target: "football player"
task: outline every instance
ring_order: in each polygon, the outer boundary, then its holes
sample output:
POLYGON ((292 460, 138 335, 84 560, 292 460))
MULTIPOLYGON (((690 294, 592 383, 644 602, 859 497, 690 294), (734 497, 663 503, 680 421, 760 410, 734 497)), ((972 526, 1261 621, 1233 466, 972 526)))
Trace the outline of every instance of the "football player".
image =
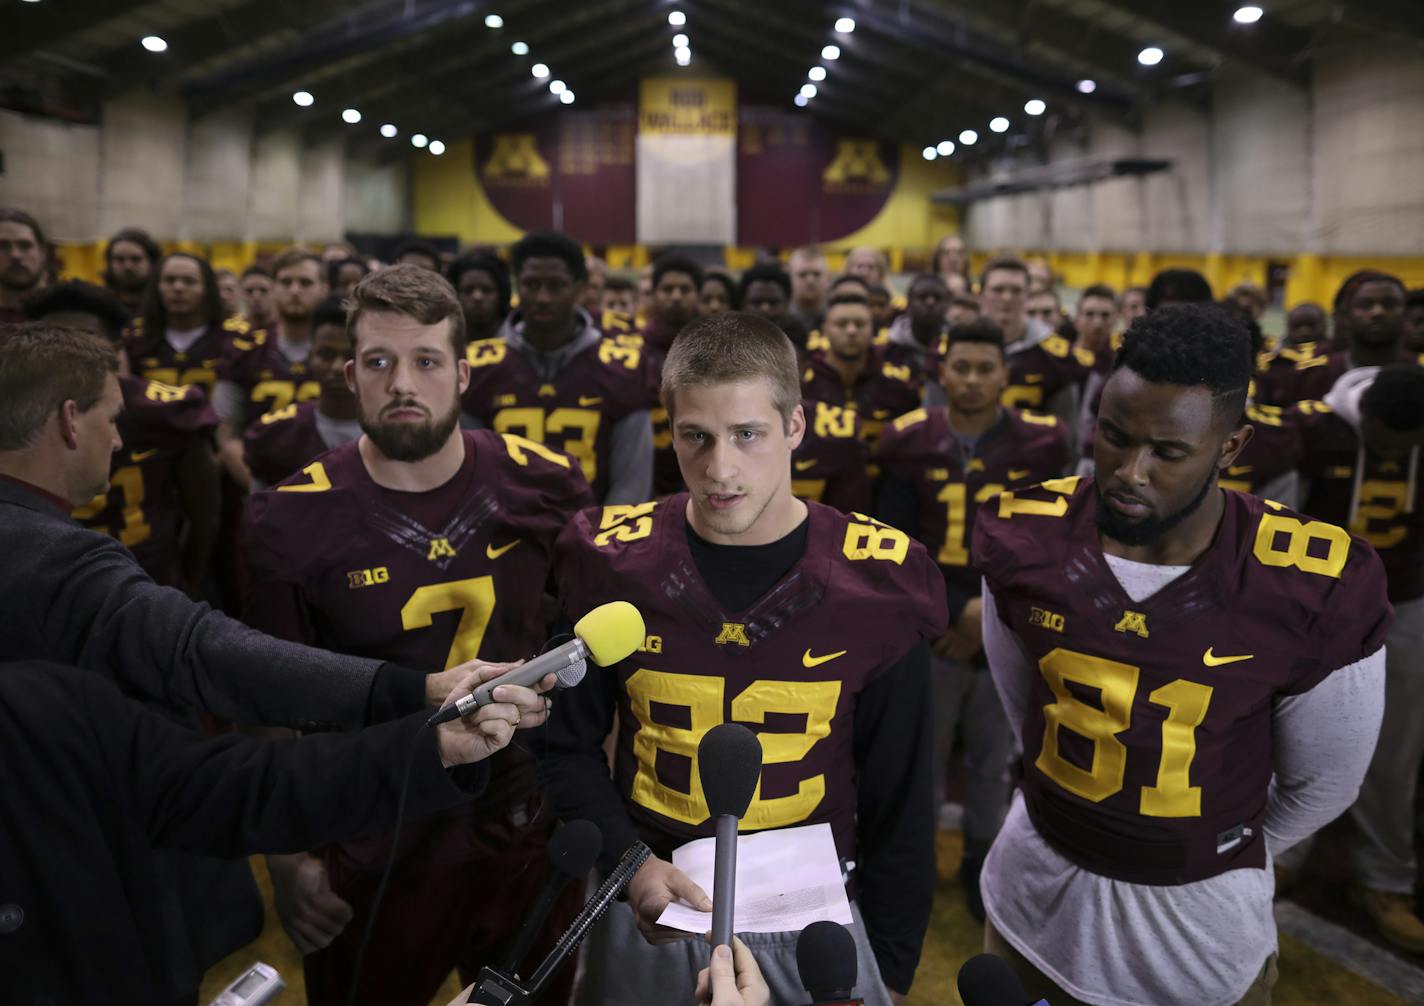
MULTIPOLYGON (((581 1003, 661 1003, 707 965, 707 944, 655 925, 673 899, 710 911, 708 895, 669 861, 673 847, 714 833, 699 779, 698 744, 708 728, 732 720, 759 732, 766 752, 759 787, 741 824, 744 832, 827 823, 851 872, 859 959, 857 996, 881 1006, 909 991, 928 919, 934 871, 929 783, 928 673, 924 640, 942 633, 945 622, 943 582, 923 548, 896 529, 793 497, 791 458, 805 430, 794 348, 776 327, 756 316, 728 311, 693 321, 674 344, 663 371, 662 397, 671 412, 677 456, 690 491, 661 501, 585 512, 559 537, 559 593, 569 615, 578 616, 613 595, 637 604, 650 633, 641 652, 613 667, 597 668, 553 710, 546 763, 553 798, 564 816, 593 819, 604 832, 604 870, 638 837, 655 851, 591 938, 581 1003), (618 714, 613 774, 602 747, 618 714)), ((795 934, 741 934, 766 971, 776 1002, 804 996, 794 967, 795 934)))
POLYGON ((1404 342, 1406 351, 1419 354, 1424 358, 1424 289, 1416 289, 1408 292, 1406 299, 1406 328, 1404 342))
POLYGON ((218 472, 212 453, 212 436, 218 422, 199 386, 177 387, 133 376, 121 347, 129 313, 111 292, 87 283, 72 281, 49 286, 25 303, 30 318, 90 332, 112 344, 118 353, 119 382, 125 406, 117 421, 124 448, 112 455, 109 491, 73 513, 86 526, 110 535, 125 545, 155 582, 196 592, 204 576, 217 532, 218 472))
POLYGON ((581 307, 585 257, 578 244, 560 233, 528 234, 510 250, 521 306, 507 318, 499 337, 469 344, 471 379, 462 399, 467 421, 544 444, 573 458, 600 501, 608 503, 642 502, 650 497, 653 462, 653 433, 649 413, 655 392, 652 365, 638 340, 621 341, 610 336, 581 307))
POLYGON ((252 473, 254 489, 267 488, 296 474, 320 454, 357 439, 361 433, 355 396, 346 381, 345 364, 351 353, 351 341, 347 329, 347 313, 342 302, 332 297, 318 306, 312 317, 312 348, 308 363, 311 376, 320 385, 319 399, 290 405, 262 416, 244 433, 244 462, 252 473))
POLYGON ((1130 287, 1124 291, 1121 305, 1122 325, 1124 329, 1130 327, 1133 322, 1147 311, 1146 300, 1146 288, 1140 287, 1130 287))
POLYGON ((1068 478, 1000 495, 997 506, 980 511, 974 535, 974 559, 985 574, 984 643, 994 681, 1023 749, 1023 783, 983 869, 987 949, 1009 959, 1035 1000, 1160 1004, 1265 1003, 1276 976, 1271 857, 1322 827, 1352 803, 1375 746, 1384 697, 1384 641, 1391 619, 1382 564, 1368 544, 1337 527, 1217 484, 1252 433, 1241 421, 1252 371, 1249 338, 1240 323, 1214 306, 1182 305, 1155 310, 1132 325, 1117 356, 1101 402, 1095 445, 1097 479, 1068 478))
POLYGON ((1323 308, 1318 304, 1311 302, 1305 302, 1291 309, 1287 316, 1287 327, 1282 346, 1300 350, 1307 346, 1313 346, 1326 341, 1328 322, 1323 308))
POLYGON ((277 323, 272 301, 273 285, 270 271, 262 266, 253 264, 243 271, 240 281, 244 306, 244 315, 252 331, 267 329, 277 323))
POLYGON ((763 261, 743 271, 738 282, 738 300, 743 310, 761 316, 783 330, 799 346, 806 345, 806 329, 789 310, 792 287, 790 276, 776 261, 763 261))
POLYGON ((307 368, 311 347, 312 315, 317 305, 327 296, 326 269, 319 255, 308 250, 292 247, 276 258, 272 267, 275 284, 275 304, 278 320, 273 328, 251 333, 245 337, 234 337, 217 366, 217 380, 212 401, 220 420, 218 439, 220 460, 237 485, 246 490, 252 477, 243 460, 243 433, 264 414, 317 397, 321 390, 307 368))
POLYGON ((699 314, 710 314, 728 310, 738 310, 737 285, 729 274, 719 269, 710 269, 704 271, 699 300, 699 314))
MULTIPOLYGON (((1385 713, 1376 754, 1351 814, 1357 828, 1350 858, 1355 881, 1351 898, 1368 914, 1383 938, 1412 953, 1424 953, 1424 927, 1413 905, 1416 879, 1414 796, 1424 747, 1424 723, 1418 713, 1424 702, 1421 647, 1424 642, 1424 508, 1417 504, 1424 486, 1420 457, 1424 444, 1424 368, 1408 363, 1381 368, 1359 367, 1341 376, 1322 402, 1301 418, 1304 453, 1300 466, 1302 511, 1315 518, 1344 526, 1374 547, 1383 562, 1396 621, 1386 643, 1385 713)), ((1289 856, 1287 867, 1297 868, 1304 856, 1289 856)))
POLYGON ((109 239, 105 248, 105 267, 102 277, 104 285, 114 293, 131 318, 140 317, 144 310, 146 289, 162 257, 161 248, 146 231, 135 228, 124 228, 109 239))
POLYGON ((826 256, 821 250, 813 246, 805 246, 796 249, 791 253, 788 270, 792 283, 791 312, 808 332, 819 328, 827 296, 831 276, 826 256))
MULTIPOLYGON (((535 655, 544 637, 541 599, 557 534, 592 497, 575 464, 560 454, 517 436, 459 428, 460 395, 469 382, 461 305, 445 278, 418 265, 398 265, 370 274, 355 288, 349 326, 354 351, 345 373, 355 394, 364 437, 315 458, 295 477, 251 497, 246 545, 252 571, 247 620, 273 634, 352 654, 449 669, 471 659, 514 660, 535 655)), ((427 1004, 453 967, 469 982, 500 953, 544 881, 547 828, 529 751, 513 748, 494 759, 490 787, 475 805, 413 824, 399 835, 400 851, 360 976, 351 971, 393 835, 269 859, 281 921, 305 958, 307 994, 312 1003, 342 1003, 357 982, 365 1001, 427 1004)), ((582 892, 572 892, 550 917, 543 950, 577 911, 582 892)))
POLYGON ((156 282, 149 286, 143 313, 126 337, 125 346, 131 371, 146 379, 174 386, 197 385, 211 396, 217 377, 217 366, 232 339, 248 335, 247 323, 239 318, 228 318, 222 306, 216 277, 206 260, 186 252, 176 252, 162 258, 155 270, 156 282))
POLYGON ((27 212, 15 208, 0 206, 0 322, 22 322, 26 319, 22 303, 50 280, 52 251, 38 222, 27 212))
POLYGON ((805 399, 802 404, 806 420, 806 429, 802 441, 792 454, 792 493, 800 499, 822 503, 846 513, 869 513, 873 507, 872 485, 868 469, 869 451, 864 438, 862 422, 856 410, 805 399))
POLYGON ((484 252, 459 256, 445 273, 461 300, 464 311, 468 342, 476 342, 496 337, 510 311, 512 288, 508 265, 495 254, 484 252))
MULTIPOLYGON (((928 396, 938 377, 939 363, 943 349, 941 343, 947 329, 946 316, 949 294, 942 278, 932 272, 915 276, 909 287, 906 312, 889 324, 884 357, 890 363, 908 366, 915 375, 925 375, 925 391, 928 396)), ((932 401, 927 397, 926 404, 943 404, 942 398, 932 401)))
POLYGON ((950 628, 932 644, 935 738, 933 768, 936 804, 945 797, 945 769, 957 736, 964 751, 964 853, 960 875, 973 917, 984 920, 977 882, 982 864, 1008 806, 1013 739, 981 654, 980 579, 969 550, 968 534, 980 506, 991 506, 999 493, 1061 476, 1068 461, 1068 437, 1055 417, 1018 412, 999 403, 1008 378, 1001 331, 990 321, 983 319, 950 329, 941 377, 948 405, 907 413, 886 428, 873 455, 882 472, 878 493, 878 517, 917 538, 936 559, 945 580, 950 628))
POLYGON ((697 314, 703 271, 693 260, 684 256, 668 255, 658 259, 653 268, 653 289, 648 322, 641 331, 646 347, 664 357, 677 335, 697 314))
POLYGON ((637 311, 637 287, 633 280, 624 275, 610 274, 605 280, 602 313, 604 319, 613 314, 627 323, 631 323, 637 311))
POLYGON ((355 286, 370 270, 367 264, 359 258, 350 257, 330 259, 325 262, 328 287, 331 296, 343 300, 348 297, 355 286))

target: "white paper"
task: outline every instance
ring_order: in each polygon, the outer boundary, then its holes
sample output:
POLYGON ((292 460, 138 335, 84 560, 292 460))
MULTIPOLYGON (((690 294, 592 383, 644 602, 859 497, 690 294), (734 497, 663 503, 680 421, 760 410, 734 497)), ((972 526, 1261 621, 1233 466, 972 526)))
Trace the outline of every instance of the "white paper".
MULTIPOLYGON (((819 920, 851 925, 852 917, 831 829, 826 823, 739 836, 738 845, 734 927, 737 932, 777 933, 798 931, 819 920)), ((715 859, 715 838, 705 838, 688 843, 673 852, 673 863, 712 896, 715 859)), ((678 902, 670 903, 658 920, 661 925, 698 934, 711 930, 712 913, 696 911, 678 902)))

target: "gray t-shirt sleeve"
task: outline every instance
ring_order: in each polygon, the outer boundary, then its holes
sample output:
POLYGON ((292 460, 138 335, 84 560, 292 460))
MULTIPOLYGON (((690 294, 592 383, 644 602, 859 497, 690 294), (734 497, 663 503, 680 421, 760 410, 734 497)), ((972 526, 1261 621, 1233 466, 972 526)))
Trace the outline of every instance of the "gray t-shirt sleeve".
POLYGON ((628 415, 614 424, 611 435, 611 453, 608 488, 605 499, 598 501, 603 505, 617 505, 641 503, 651 499, 653 476, 653 436, 650 415, 647 410, 639 410, 628 415))
POLYGON ((212 398, 212 407, 222 423, 239 428, 243 426, 246 413, 246 396, 241 386, 231 381, 219 380, 214 387, 212 398))
POLYGON ((993 681, 1015 738, 1020 736, 1031 699, 1032 682, 1038 672, 1017 637, 998 616, 994 595, 988 583, 986 579, 981 583, 983 647, 993 681))

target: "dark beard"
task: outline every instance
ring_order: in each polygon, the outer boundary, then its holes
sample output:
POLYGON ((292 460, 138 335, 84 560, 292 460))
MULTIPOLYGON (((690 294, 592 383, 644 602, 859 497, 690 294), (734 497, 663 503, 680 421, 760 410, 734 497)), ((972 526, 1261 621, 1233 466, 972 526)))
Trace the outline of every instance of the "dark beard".
POLYGON ((390 460, 410 463, 426 459, 443 447, 458 424, 460 409, 458 401, 443 417, 421 423, 385 423, 369 420, 363 411, 359 418, 361 428, 381 453, 390 460))
POLYGON ((1176 512, 1163 517, 1150 517, 1135 521, 1124 517, 1108 505, 1103 496, 1104 490, 1102 482, 1097 485, 1098 497, 1096 515, 1096 526, 1101 534, 1125 546, 1139 547, 1152 545, 1194 513, 1206 499, 1208 492, 1216 486, 1217 474, 1214 469, 1190 502, 1176 512))

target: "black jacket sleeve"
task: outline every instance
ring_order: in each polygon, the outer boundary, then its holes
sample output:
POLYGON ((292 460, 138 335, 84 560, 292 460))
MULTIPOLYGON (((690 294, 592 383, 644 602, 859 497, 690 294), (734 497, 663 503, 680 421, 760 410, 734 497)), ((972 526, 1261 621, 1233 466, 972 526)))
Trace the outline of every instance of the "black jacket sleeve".
POLYGON ((906 995, 914 978, 930 916, 936 873, 934 840, 935 830, 931 775, 932 741, 930 671, 928 645, 921 643, 859 694, 854 721, 854 745, 858 776, 858 842, 856 871, 858 898, 869 939, 886 986, 906 995))

